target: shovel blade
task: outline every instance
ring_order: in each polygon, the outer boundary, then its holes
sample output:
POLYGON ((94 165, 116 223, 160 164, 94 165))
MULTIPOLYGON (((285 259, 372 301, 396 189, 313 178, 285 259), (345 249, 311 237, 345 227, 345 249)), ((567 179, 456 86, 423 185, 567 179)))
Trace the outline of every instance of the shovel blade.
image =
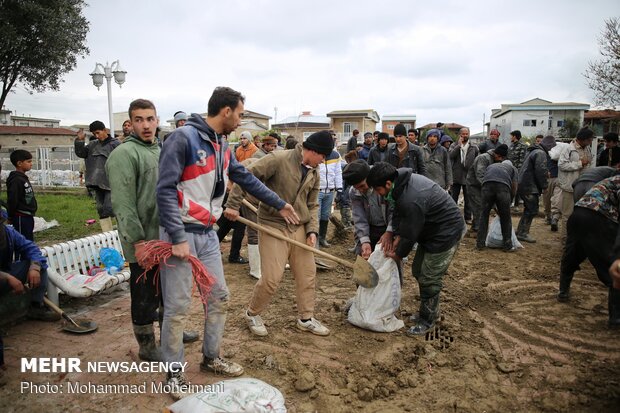
POLYGON ((378 274, 373 266, 368 263, 365 259, 358 255, 353 267, 353 280, 358 284, 366 288, 372 288, 377 287, 379 280, 378 274))
POLYGON ((96 322, 86 319, 76 319, 74 323, 78 325, 77 326, 71 323, 67 322, 64 323, 63 327, 63 331, 75 334, 85 334, 93 332, 97 330, 98 326, 96 322))

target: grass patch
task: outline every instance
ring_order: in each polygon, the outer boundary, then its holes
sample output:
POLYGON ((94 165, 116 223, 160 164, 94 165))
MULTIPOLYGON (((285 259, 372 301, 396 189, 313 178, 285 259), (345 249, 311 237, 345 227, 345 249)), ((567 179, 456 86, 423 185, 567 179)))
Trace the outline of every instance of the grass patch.
POLYGON ((98 221, 98 216, 94 199, 87 196, 84 189, 81 193, 73 194, 64 194, 36 193, 38 208, 36 215, 45 219, 46 221, 57 220, 60 226, 51 228, 47 230, 35 233, 35 241, 40 247, 87 236, 92 234, 101 233, 101 228, 98 221), (87 226, 84 224, 87 219, 96 219, 97 223, 87 226))

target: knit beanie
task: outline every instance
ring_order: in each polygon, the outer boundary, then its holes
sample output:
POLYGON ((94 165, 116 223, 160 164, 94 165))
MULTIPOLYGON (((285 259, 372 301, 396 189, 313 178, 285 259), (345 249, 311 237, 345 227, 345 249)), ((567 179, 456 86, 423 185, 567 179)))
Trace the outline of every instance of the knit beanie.
POLYGON ((544 149, 548 151, 552 149, 552 148, 556 146, 555 138, 553 136, 549 135, 549 136, 544 137, 540 144, 544 149))
POLYGON ((437 129, 431 129, 426 132, 426 137, 428 140, 428 137, 433 136, 433 135, 438 137, 438 139, 441 135, 441 132, 437 129))
POLYGON ((244 131, 240 134, 240 138, 245 138, 251 141, 253 139, 251 133, 248 131, 244 131))
POLYGON ((501 156, 506 157, 508 153, 508 146, 505 144, 500 144, 495 148, 494 153, 501 156))
POLYGON ((184 120, 188 120, 188 117, 186 113, 182 111, 180 111, 175 113, 174 118, 175 125, 178 124, 179 121, 184 120))
POLYGON ((366 161, 362 160, 355 160, 347 165, 344 169, 342 173, 343 179, 347 185, 352 186, 357 184, 366 179, 370 171, 370 167, 366 161))
POLYGON ((407 136, 407 132, 405 127, 404 125, 399 123, 400 124, 395 125, 393 135, 396 136, 407 136))
POLYGON ((328 130, 324 130, 319 132, 314 133, 307 138, 303 143, 303 147, 307 149, 312 150, 318 153, 322 154, 326 156, 330 155, 334 148, 334 140, 328 130))

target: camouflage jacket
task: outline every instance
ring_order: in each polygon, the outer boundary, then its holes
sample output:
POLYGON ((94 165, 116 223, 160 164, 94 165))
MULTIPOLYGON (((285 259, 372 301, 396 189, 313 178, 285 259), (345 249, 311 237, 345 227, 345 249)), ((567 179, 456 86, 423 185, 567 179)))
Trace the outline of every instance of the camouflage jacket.
POLYGON ((511 161, 514 167, 518 170, 520 169, 526 156, 527 146, 519 141, 511 144, 509 147, 507 158, 511 161))

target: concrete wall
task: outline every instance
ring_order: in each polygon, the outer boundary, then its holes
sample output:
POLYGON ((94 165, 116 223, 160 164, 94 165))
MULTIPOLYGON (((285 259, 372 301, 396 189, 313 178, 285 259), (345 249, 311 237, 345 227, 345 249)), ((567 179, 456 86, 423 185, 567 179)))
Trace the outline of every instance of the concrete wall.
POLYGON ((523 137, 534 137, 539 134, 546 135, 550 134, 557 137, 562 126, 558 126, 558 121, 562 122, 569 118, 575 118, 579 119, 579 125, 583 124, 584 114, 584 110, 558 110, 554 111, 544 110, 529 110, 525 111, 511 111, 498 118, 492 118, 490 122, 490 129, 496 128, 501 132, 500 140, 507 144, 510 140, 509 133, 513 130, 520 130, 523 137), (524 126, 525 120, 536 120, 536 126, 524 126))

